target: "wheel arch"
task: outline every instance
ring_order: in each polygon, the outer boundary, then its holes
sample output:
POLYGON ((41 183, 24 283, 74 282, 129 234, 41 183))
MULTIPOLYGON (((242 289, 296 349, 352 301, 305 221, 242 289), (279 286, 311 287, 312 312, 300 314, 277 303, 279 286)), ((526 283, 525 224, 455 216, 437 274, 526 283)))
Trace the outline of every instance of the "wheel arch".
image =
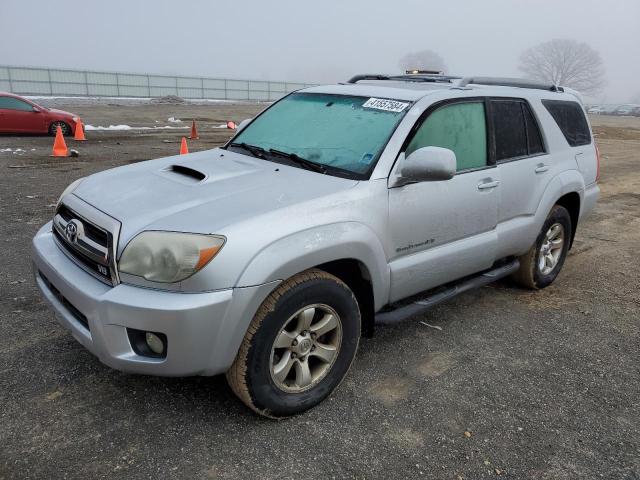
POLYGON ((580 217, 580 211, 584 189, 584 179, 578 170, 567 170, 554 177, 548 184, 545 190, 534 217, 534 221, 531 226, 535 229, 531 233, 537 235, 554 205, 560 205, 568 210, 571 218, 572 228, 572 232, 570 240, 570 248, 572 244, 580 217))
POLYGON ((569 213, 571 219, 571 223, 572 229, 570 241, 569 248, 571 248, 574 240, 577 228, 580 212, 581 199, 579 194, 576 191, 567 193, 562 196, 556 201, 556 205, 559 205, 565 208, 569 213))
POLYGON ((338 278, 346 284, 354 294, 359 305, 361 316, 361 327, 362 335, 366 337, 372 337, 374 330, 375 306, 371 274, 365 264, 357 259, 349 258, 343 258, 315 266, 314 268, 324 271, 338 278))
POLYGON ((277 280, 283 281, 306 270, 316 268, 336 276, 351 288, 360 305, 364 332, 369 335, 375 311, 388 302, 390 276, 385 252, 379 239, 369 227, 357 222, 342 222, 298 232, 272 243, 255 256, 242 273, 237 283, 238 287, 257 285, 277 280))

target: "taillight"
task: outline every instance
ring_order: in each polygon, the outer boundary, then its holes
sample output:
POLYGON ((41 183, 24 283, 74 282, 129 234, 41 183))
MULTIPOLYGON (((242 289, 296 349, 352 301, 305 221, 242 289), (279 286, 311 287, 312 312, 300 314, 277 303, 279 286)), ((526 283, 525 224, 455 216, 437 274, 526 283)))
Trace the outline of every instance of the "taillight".
POLYGON ((597 163, 596 168, 596 182, 599 180, 600 176, 600 162, 601 158, 599 149, 597 143, 594 142, 596 154, 596 159, 597 163))

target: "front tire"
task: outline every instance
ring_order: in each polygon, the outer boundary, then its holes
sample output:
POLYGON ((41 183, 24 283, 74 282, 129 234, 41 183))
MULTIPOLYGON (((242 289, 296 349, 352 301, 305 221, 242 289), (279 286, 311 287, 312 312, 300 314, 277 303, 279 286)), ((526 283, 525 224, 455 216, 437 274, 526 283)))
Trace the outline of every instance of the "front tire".
POLYGON ((572 234, 572 227, 571 218, 567 209, 559 205, 554 205, 549 214, 534 244, 527 253, 519 258, 520 268, 513 276, 514 280, 521 285, 531 289, 541 289, 546 287, 554 281, 562 268, 567 255, 572 234))
POLYGON ((283 283, 263 302, 250 325, 234 362, 226 375, 228 383, 236 395, 248 406, 260 415, 275 418, 299 414, 323 401, 340 383, 346 375, 355 357, 360 337, 360 311, 355 297, 346 284, 336 277, 320 270, 313 269, 296 275, 283 283))
POLYGON ((63 121, 54 121, 49 127, 49 135, 54 136, 56 135, 56 131, 58 126, 60 126, 63 136, 67 136, 71 135, 72 131, 70 125, 63 121))

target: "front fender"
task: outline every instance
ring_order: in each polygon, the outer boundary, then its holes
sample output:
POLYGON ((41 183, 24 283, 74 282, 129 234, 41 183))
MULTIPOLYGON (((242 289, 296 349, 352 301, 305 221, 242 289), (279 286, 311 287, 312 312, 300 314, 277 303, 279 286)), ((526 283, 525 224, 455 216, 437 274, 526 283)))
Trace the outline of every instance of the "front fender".
POLYGON ((282 238, 268 245, 255 255, 241 274, 237 286, 241 287, 257 285, 278 280, 284 280, 300 272, 324 263, 344 259, 354 259, 360 262, 366 267, 372 283, 375 307, 377 310, 387 303, 389 291, 389 270, 384 250, 376 234, 366 225, 356 222, 342 222, 307 229, 282 238))

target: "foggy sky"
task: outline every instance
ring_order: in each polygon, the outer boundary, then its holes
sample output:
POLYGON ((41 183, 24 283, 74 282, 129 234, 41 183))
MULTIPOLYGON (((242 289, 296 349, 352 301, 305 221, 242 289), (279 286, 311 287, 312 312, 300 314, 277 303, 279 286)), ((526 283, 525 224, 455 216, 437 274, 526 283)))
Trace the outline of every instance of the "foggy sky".
POLYGON ((457 0, 453 1, 405 0, 328 0, 324 1, 264 0, 225 1, 215 0, 110 0, 106 1, 78 0, 0 0, 0 64, 58 67, 150 73, 297 81, 317 83, 343 81, 356 73, 398 73, 398 59, 413 50, 432 49, 445 59, 450 74, 517 76, 518 56, 528 47, 553 38, 569 38, 587 42, 601 54, 607 71, 607 85, 603 94, 594 100, 606 102, 627 102, 640 94, 640 0, 457 0))

